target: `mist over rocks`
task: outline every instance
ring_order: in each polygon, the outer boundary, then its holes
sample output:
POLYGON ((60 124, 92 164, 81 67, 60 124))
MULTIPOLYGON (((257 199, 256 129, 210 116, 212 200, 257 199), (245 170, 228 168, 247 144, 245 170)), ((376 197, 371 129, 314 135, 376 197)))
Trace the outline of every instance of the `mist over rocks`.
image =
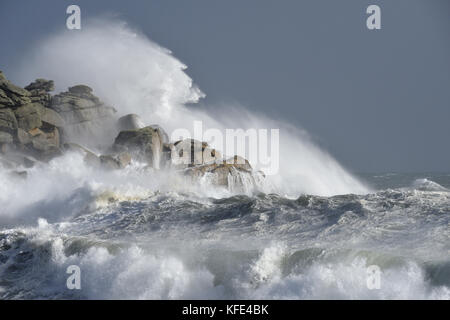
POLYGON ((143 128, 145 126, 139 116, 135 114, 128 114, 118 119, 118 126, 120 131, 127 130, 131 130, 143 128))
POLYGON ((54 90, 54 82, 51 80, 41 79, 37 79, 33 82, 24 88, 29 91, 31 95, 30 98, 32 102, 36 102, 46 107, 50 107, 51 96, 50 92, 54 90))
POLYGON ((68 91, 60 93, 52 97, 50 107, 60 115, 65 123, 63 133, 64 141, 76 142, 91 148, 101 148, 102 143, 113 140, 110 137, 115 133, 116 111, 113 107, 106 105, 97 97, 91 92, 93 91, 90 87, 83 85, 79 85, 68 88, 68 91))
POLYGON ((94 93, 93 88, 81 84, 70 87, 66 91, 53 95, 54 81, 40 78, 32 82, 24 88, 14 85, 0 71, 0 165, 9 170, 13 175, 26 179, 27 175, 26 169, 34 167, 38 163, 44 164, 53 159, 69 152, 75 152, 82 155, 85 163, 92 168, 109 171, 122 170, 134 163, 143 163, 145 169, 158 170, 169 170, 177 173, 191 183, 205 181, 212 185, 239 190, 255 189, 261 175, 253 173, 252 167, 247 160, 236 156, 226 160, 219 151, 211 147, 205 142, 192 139, 187 139, 171 142, 167 133, 159 124, 146 125, 137 114, 128 114, 118 118, 116 108, 102 102, 94 93))

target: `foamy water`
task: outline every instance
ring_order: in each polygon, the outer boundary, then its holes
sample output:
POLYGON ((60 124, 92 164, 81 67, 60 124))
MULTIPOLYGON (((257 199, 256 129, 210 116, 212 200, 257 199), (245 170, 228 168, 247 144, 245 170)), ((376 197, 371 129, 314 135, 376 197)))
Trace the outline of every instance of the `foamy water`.
POLYGON ((227 129, 247 128, 264 129, 280 129, 279 174, 270 178, 280 194, 295 196, 303 192, 322 195, 368 192, 368 188, 344 169, 327 153, 314 145, 307 133, 298 126, 268 119, 262 114, 251 113, 242 106, 223 104, 209 113, 186 107, 186 103, 195 103, 204 95, 184 71, 187 67, 172 55, 170 51, 159 46, 140 33, 129 28, 123 23, 99 20, 86 25, 80 33, 64 32, 51 36, 31 51, 15 75, 21 84, 26 84, 38 77, 54 79, 57 91, 65 90, 69 87, 79 83, 86 84, 94 88, 94 93, 118 110, 118 117, 132 112, 138 114, 145 124, 160 124, 170 135, 175 129, 185 128, 193 132, 194 121, 202 121, 204 129, 214 128, 223 132, 227 129))
POLYGON ((38 77, 54 79, 59 91, 78 83, 89 84, 102 100, 116 107, 119 116, 129 113, 138 113, 146 124, 158 123, 169 132, 178 128, 191 128, 194 120, 201 120, 207 128, 280 128, 280 172, 254 189, 213 188, 205 179, 194 185, 174 172, 144 169, 144 164, 134 162, 126 170, 112 171, 96 170, 86 165, 80 155, 70 153, 28 170, 27 179, 12 178, 4 167, 0 169, 0 298, 163 299, 324 299, 450 299, 450 193, 446 175, 412 177, 400 174, 368 176, 365 183, 350 174, 328 154, 317 146, 301 128, 268 119, 236 106, 223 106, 214 113, 191 110, 184 105, 197 101, 204 95, 184 72, 185 66, 168 51, 121 23, 102 20, 86 25, 80 33, 52 35, 31 51, 15 77, 25 84, 38 77), (75 264, 81 269, 81 290, 68 290, 66 268, 75 264), (380 289, 370 290, 367 285, 367 267, 377 265, 382 271, 380 289))

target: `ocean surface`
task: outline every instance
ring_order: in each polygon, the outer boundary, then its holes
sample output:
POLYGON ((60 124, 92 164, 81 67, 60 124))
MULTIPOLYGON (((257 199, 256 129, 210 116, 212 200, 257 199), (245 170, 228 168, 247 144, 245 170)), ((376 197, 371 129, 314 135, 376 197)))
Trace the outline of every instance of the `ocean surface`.
MULTIPOLYGON (((278 172, 273 178, 264 180, 256 189, 231 184, 231 190, 216 189, 203 180, 197 186, 185 181, 178 175, 144 170, 145 164, 134 163, 123 170, 102 171, 87 167, 80 155, 68 154, 27 170, 27 179, 12 178, 5 169, 0 168, 0 299, 450 299, 450 175, 425 173, 409 174, 394 173, 351 175, 329 154, 316 145, 313 138, 297 123, 286 123, 246 109, 243 105, 217 101, 218 105, 202 110, 188 107, 206 96, 185 72, 186 66, 171 53, 125 23, 106 17, 85 23, 81 33, 54 32, 29 50, 12 76, 23 86, 40 77, 55 80, 56 94, 76 84, 88 84, 100 99, 117 110, 117 117, 135 112, 145 125, 158 124, 170 135, 177 129, 186 128, 190 133, 192 124, 200 120, 204 127, 224 131, 230 128, 280 129, 279 144, 270 144, 270 149, 278 151, 271 159, 278 172), (75 265, 80 271, 81 289, 68 289, 67 282, 75 265)), ((115 141, 97 141, 94 135, 88 142, 104 146, 101 154, 115 141)), ((221 145, 211 145, 219 150, 221 145)))
POLYGON ((6 218, 3 211, 0 233, 0 299, 450 299, 450 174, 386 174, 362 174, 360 179, 373 188, 368 194, 346 194, 327 197, 304 194, 289 198, 274 194, 258 192, 225 196, 217 194, 210 196, 184 191, 131 192, 128 187, 104 194, 91 185, 67 190, 54 197, 45 192, 48 197, 27 202, 27 182, 13 182, 22 187, 24 206, 5 206, 14 212, 14 217, 6 218), (80 266, 81 290, 68 290, 66 283, 68 277, 67 268, 72 265, 80 266), (379 266, 379 288, 368 288, 368 266, 379 266))

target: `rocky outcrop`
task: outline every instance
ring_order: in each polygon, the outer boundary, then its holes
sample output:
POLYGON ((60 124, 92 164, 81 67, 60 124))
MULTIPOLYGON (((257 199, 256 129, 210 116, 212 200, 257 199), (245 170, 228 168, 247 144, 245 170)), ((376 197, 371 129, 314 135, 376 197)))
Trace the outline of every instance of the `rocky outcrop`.
POLYGON ((16 119, 17 119, 18 127, 26 131, 29 131, 36 128, 40 128, 42 126, 42 122, 40 116, 39 110, 39 106, 44 107, 36 103, 32 103, 21 106, 14 111, 16 119))
POLYGON ((13 85, 0 71, 0 166, 11 169, 15 176, 27 177, 24 169, 29 168, 40 162, 45 162, 68 152, 76 152, 82 155, 85 163, 96 169, 107 170, 120 170, 126 168, 134 161, 146 163, 148 167, 155 169, 168 169, 179 173, 194 183, 201 181, 233 190, 247 190, 256 185, 255 176, 249 162, 241 157, 235 156, 225 161, 220 152, 204 142, 192 139, 187 139, 171 142, 168 135, 161 126, 155 124, 146 126, 137 114, 128 114, 116 120, 114 108, 105 104, 93 94, 93 90, 84 84, 71 87, 65 92, 53 96, 49 93, 54 90, 54 84, 52 80, 38 79, 23 88, 13 85))
POLYGON ((115 112, 114 108, 105 105, 92 93, 92 89, 84 85, 73 86, 67 91, 52 97, 50 93, 55 88, 52 80, 38 79, 24 88, 20 88, 12 83, 0 71, 0 151, 4 153, 19 152, 25 155, 29 155, 41 160, 48 160, 63 153, 61 146, 63 142, 81 142, 89 147, 101 140, 103 139, 111 144, 117 131, 113 124, 115 120, 113 116, 115 112))
POLYGON ((130 154, 126 152, 122 152, 117 154, 107 155, 102 155, 98 156, 92 151, 78 144, 74 143, 65 143, 63 146, 64 151, 69 152, 76 152, 82 155, 84 158, 85 163, 94 168, 112 170, 122 169, 128 166, 131 162, 132 158, 130 154))
POLYGON ((8 108, 4 108, 0 109, 0 132, 4 132, 8 133, 13 134, 15 133, 18 127, 18 123, 14 113, 12 109, 8 108))
POLYGON ((204 181, 212 185, 221 186, 235 192, 248 192, 257 188, 257 177, 253 172, 252 168, 248 161, 240 157, 236 156, 229 159, 218 162, 196 166, 191 167, 184 170, 184 174, 194 182, 197 181, 204 181))
POLYGON ((171 165, 176 168, 184 168, 199 165, 209 164, 222 161, 222 156, 220 152, 210 147, 209 147, 208 143, 199 141, 194 139, 186 139, 175 142, 173 145, 167 145, 170 149, 170 157, 171 165))
POLYGON ((113 107, 105 105, 99 98, 92 94, 92 89, 84 85, 78 85, 70 88, 67 92, 61 93, 52 97, 50 107, 59 114, 64 121, 63 132, 63 137, 64 141, 76 142, 85 145, 89 147, 98 148, 100 143, 107 144, 115 132, 114 126, 115 119, 114 115, 116 111, 113 107))
POLYGON ((163 146, 163 138, 160 131, 149 126, 139 129, 121 131, 114 141, 113 151, 118 152, 123 152, 125 151, 130 153, 135 160, 147 162, 153 168, 159 169, 161 165, 163 146))
POLYGON ((0 144, 9 144, 13 143, 13 137, 10 133, 4 132, 0 132, 0 144))
POLYGON ((33 82, 24 88, 30 92, 30 96, 31 102, 39 103, 47 108, 50 107, 51 97, 50 92, 54 90, 54 82, 51 80, 42 79, 38 79, 33 82))
POLYGON ((31 94, 30 92, 20 87, 15 85, 5 78, 4 73, 0 71, 0 108, 11 107, 11 108, 16 107, 30 103, 31 103, 31 97, 30 99, 31 94))
POLYGON ((118 127, 119 131, 131 130, 140 129, 146 126, 144 124, 138 115, 134 114, 129 114, 119 118, 117 124, 118 122, 118 127))
MULTIPOLYGON (((32 156, 38 159, 47 160, 57 155, 61 154, 59 128, 64 125, 63 119, 54 111, 45 106, 49 100, 49 96, 47 92, 53 88, 53 82, 42 79, 40 79, 27 86, 29 90, 18 87, 6 79, 4 75, 0 72, 0 111, 0 149, 3 154, 10 153, 21 153, 27 156, 32 156)), ((18 165, 22 165, 21 160, 18 165)))
POLYGON ((107 169, 113 170, 122 169, 128 166, 131 162, 132 158, 131 154, 130 154, 126 152, 122 152, 116 155, 102 155, 99 157, 101 166, 102 168, 107 169))

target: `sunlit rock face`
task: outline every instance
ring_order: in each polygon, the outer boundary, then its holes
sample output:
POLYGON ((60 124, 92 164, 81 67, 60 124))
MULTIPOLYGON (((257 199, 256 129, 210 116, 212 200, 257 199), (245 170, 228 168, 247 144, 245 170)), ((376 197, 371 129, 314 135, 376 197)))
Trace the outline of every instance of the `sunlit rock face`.
POLYGON ((93 94, 90 87, 83 85, 79 85, 69 88, 69 90, 54 96, 51 101, 51 108, 60 114, 65 122, 63 133, 65 141, 75 142, 97 149, 101 149, 111 142, 113 136, 116 131, 115 126, 115 115, 116 111, 113 107, 105 105, 100 99, 93 94))
POLYGON ((26 177, 26 171, 19 170, 32 167, 38 162, 45 162, 69 152, 81 154, 86 164, 93 168, 101 170, 121 170, 135 163, 140 163, 153 170, 166 170, 184 177, 191 183, 200 183, 223 187, 239 192, 252 190, 257 182, 251 166, 247 160, 237 156, 224 160, 221 153, 204 142, 192 139, 187 139, 171 142, 167 133, 159 124, 146 125, 138 114, 127 114, 117 119, 115 109, 105 104, 93 93, 93 89, 85 85, 72 86, 66 91, 53 96, 49 93, 55 88, 52 80, 38 79, 22 89, 8 81, 4 75, 0 72, 0 148, 2 165, 15 170, 15 176, 26 177))

